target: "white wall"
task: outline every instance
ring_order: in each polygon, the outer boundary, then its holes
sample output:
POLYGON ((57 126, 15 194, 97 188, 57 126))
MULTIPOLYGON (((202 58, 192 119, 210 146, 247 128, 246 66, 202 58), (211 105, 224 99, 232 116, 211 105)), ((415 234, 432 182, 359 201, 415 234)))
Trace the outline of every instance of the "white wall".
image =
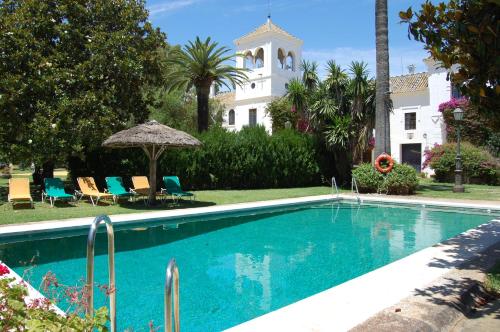
MULTIPOLYGON (((243 85, 236 88, 234 105, 227 105, 227 109, 224 115, 224 126, 230 130, 241 130, 242 127, 249 124, 249 109, 257 109, 257 124, 265 126, 267 131, 271 134, 272 128, 272 122, 270 117, 266 113, 266 107, 269 102, 276 97, 282 97, 286 92, 286 85, 291 78, 301 78, 300 65, 302 58, 302 42, 299 40, 293 40, 278 33, 269 32, 242 42, 237 43, 237 52, 244 55, 251 51, 253 58, 261 47, 264 52, 264 66, 261 68, 253 68, 247 72, 248 82, 243 85), (278 48, 283 49, 285 58, 291 50, 294 56, 294 71, 284 69, 279 67, 278 62, 278 48), (228 113, 230 109, 235 109, 235 125, 228 126, 228 113)), ((244 57, 237 57, 236 66, 240 68, 244 67, 244 57)))
MULTIPOLYGON (((391 147, 391 154, 397 162, 401 162, 402 144, 421 144, 421 164, 424 160, 424 153, 426 149, 430 149, 436 144, 443 144, 446 140, 446 134, 445 127, 441 113, 437 110, 440 104, 447 101, 451 98, 451 86, 449 81, 447 81, 447 72, 443 69, 438 68, 433 61, 425 60, 428 67, 429 76, 428 81, 428 88, 424 91, 420 91, 396 94, 391 95, 393 102, 393 112, 390 117, 391 147), (404 114, 408 112, 416 112, 416 130, 405 130, 404 114)), ((433 174, 432 170, 428 168, 421 170, 428 174, 433 174)))
POLYGON ((224 116, 224 125, 227 129, 237 131, 241 130, 243 126, 249 126, 249 109, 257 109, 257 124, 265 126, 266 130, 270 133, 272 132, 272 122, 270 116, 266 115, 266 110, 267 102, 257 102, 255 103, 250 103, 243 105, 238 105, 233 108, 235 112, 235 124, 230 126, 228 123, 228 111, 224 116))

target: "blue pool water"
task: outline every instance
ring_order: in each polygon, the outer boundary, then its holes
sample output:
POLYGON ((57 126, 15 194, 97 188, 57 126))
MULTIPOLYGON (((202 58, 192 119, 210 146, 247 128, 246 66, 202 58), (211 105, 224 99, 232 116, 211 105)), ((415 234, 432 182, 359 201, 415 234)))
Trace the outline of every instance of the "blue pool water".
MULTIPOLYGON (((116 276, 118 328, 121 332, 130 326, 135 331, 149 331, 148 322, 152 320, 158 326, 163 324, 163 291, 166 265, 171 257, 176 258, 180 271, 181 325, 184 331, 218 331, 238 324, 334 286, 449 238, 492 219, 492 215, 400 206, 374 205, 360 205, 345 203, 328 203, 246 215, 193 220, 148 224, 116 231, 116 276)), ((0 258, 22 275, 24 268, 21 263, 35 257, 36 265, 29 280, 36 286, 47 271, 54 272, 62 283, 74 285, 85 276, 85 235, 60 234, 48 239, 33 238, 18 242, 0 244, 0 258)), ((107 284, 106 234, 98 234, 96 252, 96 283, 107 284)), ((98 295, 96 307, 106 304, 104 296, 98 295)))

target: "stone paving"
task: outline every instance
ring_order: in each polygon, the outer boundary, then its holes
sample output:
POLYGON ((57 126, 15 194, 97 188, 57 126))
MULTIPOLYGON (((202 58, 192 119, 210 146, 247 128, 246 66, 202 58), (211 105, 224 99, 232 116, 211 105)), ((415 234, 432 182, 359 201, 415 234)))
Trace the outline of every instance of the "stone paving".
POLYGON ((415 290, 415 295, 405 298, 397 304, 385 309, 350 331, 356 332, 375 331, 388 332, 403 331, 407 332, 418 331, 427 331, 431 332, 444 331, 456 332, 477 331, 500 331, 500 300, 495 300, 480 286, 485 278, 485 272, 495 264, 500 258, 500 243, 498 243, 481 254, 475 259, 451 271, 424 288, 415 290))

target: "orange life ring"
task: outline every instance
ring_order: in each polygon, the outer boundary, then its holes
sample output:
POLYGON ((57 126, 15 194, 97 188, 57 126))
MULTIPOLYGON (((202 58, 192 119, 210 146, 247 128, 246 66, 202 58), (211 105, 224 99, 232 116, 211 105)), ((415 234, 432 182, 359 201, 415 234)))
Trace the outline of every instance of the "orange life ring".
POLYGON ((384 174, 385 174, 389 173, 392 169, 394 165, 394 161, 392 157, 389 155, 385 153, 381 153, 376 159, 375 162, 375 166, 378 171, 384 174), (381 164, 382 161, 385 161, 389 164, 385 167, 382 167, 381 164))

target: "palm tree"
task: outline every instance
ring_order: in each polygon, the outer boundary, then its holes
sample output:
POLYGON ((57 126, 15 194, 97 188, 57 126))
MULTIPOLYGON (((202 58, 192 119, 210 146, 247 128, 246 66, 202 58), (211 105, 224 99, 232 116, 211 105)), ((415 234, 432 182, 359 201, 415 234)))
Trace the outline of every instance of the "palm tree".
POLYGON ((329 60, 326 65, 327 75, 325 82, 326 85, 333 95, 333 96, 337 103, 339 112, 344 113, 348 110, 346 108, 347 104, 346 91, 348 84, 348 76, 343 69, 332 60, 329 60))
POLYGON ((319 82, 319 79, 317 71, 318 69, 318 65, 316 61, 311 62, 304 60, 303 60, 300 67, 302 72, 303 72, 302 77, 302 81, 306 88, 310 91, 314 90, 317 86, 319 82))
POLYGON ((247 80, 246 69, 241 68, 237 68, 227 63, 234 60, 235 54, 228 55, 229 49, 225 47, 218 47, 218 43, 211 41, 210 37, 203 42, 197 36, 195 42, 190 41, 181 49, 174 49, 169 56, 168 62, 171 66, 168 71, 166 76, 168 84, 170 90, 175 89, 183 89, 188 90, 194 86, 196 91, 197 99, 198 129, 199 133, 208 129, 209 117, 209 99, 210 89, 213 83, 216 87, 225 86, 229 88, 233 88, 237 85, 241 85, 247 80))
POLYGON ((308 93, 306 87, 299 79, 293 78, 288 83, 286 97, 292 105, 293 109, 302 115, 305 111, 307 104, 308 93))
POLYGON ((375 4, 376 26, 376 112, 375 129, 376 133, 375 148, 375 156, 385 152, 390 154, 390 124, 389 119, 390 109, 389 86, 389 61, 388 38, 388 27, 387 4, 387 0, 376 0, 375 4))
POLYGON ((352 76, 349 83, 349 88, 352 100, 351 103, 351 112, 353 116, 359 119, 362 118, 365 105, 366 95, 368 91, 368 74, 367 65, 364 61, 352 61, 349 70, 352 76))
POLYGON ((356 132, 357 136, 356 142, 354 144, 353 157, 356 162, 363 162, 363 155, 365 151, 369 148, 369 144, 370 140, 373 136, 373 130, 375 126, 375 80, 368 80, 363 102, 363 110, 360 117, 358 122, 359 126, 356 132))
POLYGON ((297 129, 300 131, 308 131, 309 127, 308 114, 308 104, 309 92, 306 87, 302 82, 302 81, 296 78, 292 78, 288 83, 286 97, 292 106, 292 111, 296 111, 299 115, 299 119, 297 123, 297 129))

